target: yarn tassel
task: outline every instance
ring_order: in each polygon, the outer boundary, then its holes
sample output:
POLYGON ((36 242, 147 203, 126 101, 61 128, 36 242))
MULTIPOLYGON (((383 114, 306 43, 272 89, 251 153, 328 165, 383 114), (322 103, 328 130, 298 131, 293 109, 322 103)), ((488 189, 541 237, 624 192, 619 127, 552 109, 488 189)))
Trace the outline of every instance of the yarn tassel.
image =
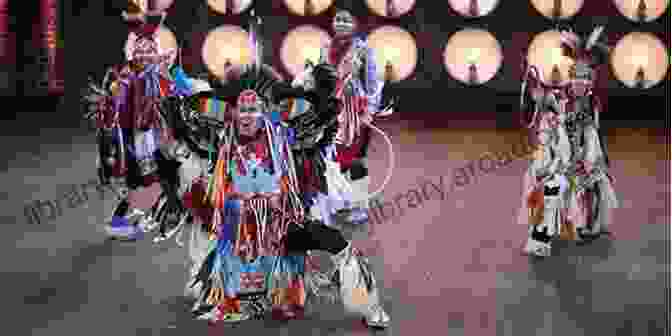
POLYGON ((224 208, 224 203, 226 196, 226 194, 231 192, 232 188, 228 180, 226 172, 227 170, 227 162, 224 148, 220 149, 219 158, 215 167, 213 187, 211 201, 213 208, 220 209, 224 208))
POLYGON ((283 175, 281 178, 281 190, 282 194, 286 194, 290 192, 290 185, 289 178, 287 175, 283 175))
POLYGON ((212 221, 208 231, 210 240, 214 240, 217 239, 218 232, 220 227, 222 223, 222 219, 221 210, 219 209, 214 209, 214 211, 212 221))
POLYGON ((208 179, 208 183, 206 189, 206 191, 203 197, 202 202, 204 204, 210 204, 210 200, 212 199, 212 195, 214 191, 214 184, 215 178, 213 173, 208 179))
POLYGON ((214 272, 211 276, 212 284, 212 288, 206 302, 211 305, 218 305, 222 303, 226 298, 224 287, 224 284, 218 272, 214 272))

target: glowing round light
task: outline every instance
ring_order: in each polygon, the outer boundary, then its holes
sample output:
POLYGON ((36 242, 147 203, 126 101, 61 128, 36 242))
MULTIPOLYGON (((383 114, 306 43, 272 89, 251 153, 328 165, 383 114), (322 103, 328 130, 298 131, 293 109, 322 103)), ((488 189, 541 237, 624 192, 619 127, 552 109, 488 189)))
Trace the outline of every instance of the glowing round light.
POLYGON ((406 79, 414 72, 417 62, 418 52, 414 37, 406 31, 394 26, 384 26, 372 31, 368 37, 369 46, 374 50, 377 67, 377 72, 380 79, 388 79, 392 81, 400 81, 406 79))
POLYGON ((534 7, 539 13, 548 18, 555 18, 556 8, 556 4, 558 9, 559 18, 564 19, 570 18, 576 15, 580 10, 583 6, 585 0, 531 0, 531 2, 534 7))
POLYGON ((548 84, 552 84, 553 70, 556 66, 559 71, 560 79, 560 84, 565 83, 569 77, 569 71, 575 60, 563 55, 563 50, 561 46, 561 36, 559 31, 553 30, 549 30, 539 34, 534 38, 529 47, 527 55, 527 60, 530 65, 536 66, 539 70, 542 77, 542 81, 548 84))
POLYGON ((321 14, 329 8, 333 4, 333 0, 284 0, 287 7, 293 14, 303 16, 312 16, 321 14))
POLYGON ((243 12, 249 8, 252 4, 253 0, 207 0, 209 7, 216 12, 223 14, 239 14, 243 12), (231 3, 233 5, 233 9, 227 7, 227 3, 231 3))
POLYGON ((619 12, 624 16, 630 20, 639 22, 640 21, 648 22, 656 20, 663 15, 669 6, 671 0, 613 0, 619 12))
POLYGON ((451 36, 446 46, 444 53, 444 60, 447 71, 454 78, 464 83, 475 84, 482 84, 491 80, 497 73, 502 65, 503 57, 501 46, 495 37, 487 31, 476 29, 466 29, 457 32, 451 36))
POLYGON ((238 66, 251 63, 252 57, 252 51, 249 42, 249 37, 248 33, 238 26, 229 25, 225 25, 217 28, 208 33, 202 49, 202 57, 204 62, 207 67, 214 75, 222 77, 225 73, 227 61, 231 63, 231 65, 238 66))
POLYGON ((294 76, 302 72, 308 59, 314 64, 318 64, 319 60, 321 48, 329 43, 330 37, 328 33, 317 27, 309 25, 304 25, 294 29, 287 34, 282 43, 280 53, 283 64, 288 72, 294 76))
POLYGON ((457 12, 461 15, 467 17, 480 17, 489 15, 497 6, 499 4, 499 0, 448 0, 449 4, 452 9, 457 12))
MULTIPOLYGON (((170 29, 163 25, 162 25, 157 29, 158 43, 160 48, 160 52, 164 53, 171 50, 176 50, 178 46, 176 38, 174 34, 170 29)), ((135 33, 130 33, 125 44, 125 50, 129 50, 131 43, 133 43, 136 37, 135 33)), ((172 65, 176 57, 172 57, 170 64, 172 65)))
MULTIPOLYGON (((175 0, 155 0, 154 2, 155 10, 162 11, 166 10, 171 7, 174 1, 175 0)), ((146 12, 149 0, 131 0, 130 2, 134 4, 139 8, 141 12, 146 12)))
POLYGON ((618 42, 611 55, 611 61, 612 69, 616 78, 628 87, 637 87, 640 83, 643 88, 649 88, 656 85, 665 79, 670 65, 668 52, 662 42, 655 35, 648 33, 634 32, 626 35, 618 42), (638 72, 642 72, 643 77, 642 81, 638 81, 638 72))
POLYGON ((415 4, 415 0, 367 0, 366 2, 370 10, 375 14, 379 16, 386 17, 397 17, 402 16, 406 14, 413 8, 415 4))

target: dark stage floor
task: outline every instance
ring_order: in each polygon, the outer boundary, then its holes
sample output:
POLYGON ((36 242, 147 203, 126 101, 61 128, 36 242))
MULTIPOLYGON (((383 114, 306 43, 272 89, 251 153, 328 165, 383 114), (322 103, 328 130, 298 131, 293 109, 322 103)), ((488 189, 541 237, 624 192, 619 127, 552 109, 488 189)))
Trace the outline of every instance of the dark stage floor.
MULTIPOLYGON (((418 208, 405 207, 402 216, 376 226, 372 238, 364 232, 354 233, 357 244, 379 247, 373 261, 383 283, 386 304, 395 324, 384 334, 395 335, 555 335, 664 335, 669 313, 667 302, 669 277, 669 136, 669 130, 658 132, 615 128, 607 134, 617 192, 622 202, 612 227, 615 237, 585 246, 558 246, 553 257, 542 262, 533 262, 518 254, 527 229, 513 224, 520 200, 524 162, 518 161, 489 173, 439 199, 436 192, 418 208)), ((185 251, 169 242, 158 246, 147 240, 136 243, 106 242, 101 224, 112 202, 110 193, 103 201, 96 196, 80 208, 66 209, 59 219, 31 225, 24 218, 23 205, 31 200, 56 198, 64 186, 85 183, 94 177, 94 138, 86 130, 70 129, 16 130, 5 135, 3 153, 8 160, 0 171, 3 233, 0 237, 4 312, 3 335, 111 335, 368 335, 354 317, 346 316, 338 306, 315 306, 306 320, 283 324, 271 321, 213 328, 202 322, 192 321, 181 298, 185 276, 185 251)), ((385 192, 386 201, 417 187, 421 178, 450 184, 453 170, 484 153, 509 151, 521 139, 516 132, 488 130, 412 130, 388 126, 397 152, 395 176, 385 192)), ((373 181, 380 181, 385 170, 385 150, 378 138, 373 149, 371 161, 373 181)))

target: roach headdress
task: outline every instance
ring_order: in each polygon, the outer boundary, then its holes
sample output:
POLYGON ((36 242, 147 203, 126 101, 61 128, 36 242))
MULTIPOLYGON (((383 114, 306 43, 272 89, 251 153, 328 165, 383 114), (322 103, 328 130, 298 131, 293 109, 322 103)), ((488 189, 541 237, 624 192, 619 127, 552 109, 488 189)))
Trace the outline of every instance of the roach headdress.
POLYGON ((581 62, 591 66, 596 66, 606 63, 611 49, 607 43, 604 31, 604 26, 598 26, 592 30, 592 32, 586 36, 582 36, 570 30, 561 30, 561 44, 565 55, 573 59, 577 62, 581 62))

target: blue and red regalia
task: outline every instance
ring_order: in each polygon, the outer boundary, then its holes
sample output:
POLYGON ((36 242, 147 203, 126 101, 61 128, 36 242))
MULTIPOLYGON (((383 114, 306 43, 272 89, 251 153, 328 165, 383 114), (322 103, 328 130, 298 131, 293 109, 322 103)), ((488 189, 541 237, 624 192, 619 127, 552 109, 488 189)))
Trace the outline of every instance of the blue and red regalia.
POLYGON ((140 187, 147 187, 159 181, 158 166, 155 156, 160 144, 169 134, 160 110, 162 99, 177 94, 175 84, 168 70, 176 56, 176 50, 163 50, 159 44, 157 31, 166 14, 146 12, 129 14, 125 11, 124 16, 129 25, 130 33, 125 49, 125 60, 108 70, 103 84, 95 98, 89 97, 89 101, 96 100, 99 153, 99 176, 102 183, 115 183, 119 192, 119 201, 105 229, 112 238, 133 238, 140 232, 134 222, 144 214, 139 210, 131 211, 127 193, 140 187))
MULTIPOLYGON (((384 83, 377 75, 377 66, 373 49, 368 46, 366 40, 356 33, 356 22, 350 13, 346 11, 339 11, 334 18, 333 25, 334 35, 328 46, 322 49, 322 60, 336 67, 338 77, 336 91, 336 96, 340 102, 340 111, 338 117, 339 128, 336 137, 337 149, 336 160, 345 174, 350 180, 356 199, 365 199, 368 194, 369 184, 368 171, 366 161, 367 151, 371 138, 371 129, 363 124, 371 121, 380 111, 384 83)), ((355 204, 350 220, 354 222, 367 222, 367 201, 362 201, 355 204)))

